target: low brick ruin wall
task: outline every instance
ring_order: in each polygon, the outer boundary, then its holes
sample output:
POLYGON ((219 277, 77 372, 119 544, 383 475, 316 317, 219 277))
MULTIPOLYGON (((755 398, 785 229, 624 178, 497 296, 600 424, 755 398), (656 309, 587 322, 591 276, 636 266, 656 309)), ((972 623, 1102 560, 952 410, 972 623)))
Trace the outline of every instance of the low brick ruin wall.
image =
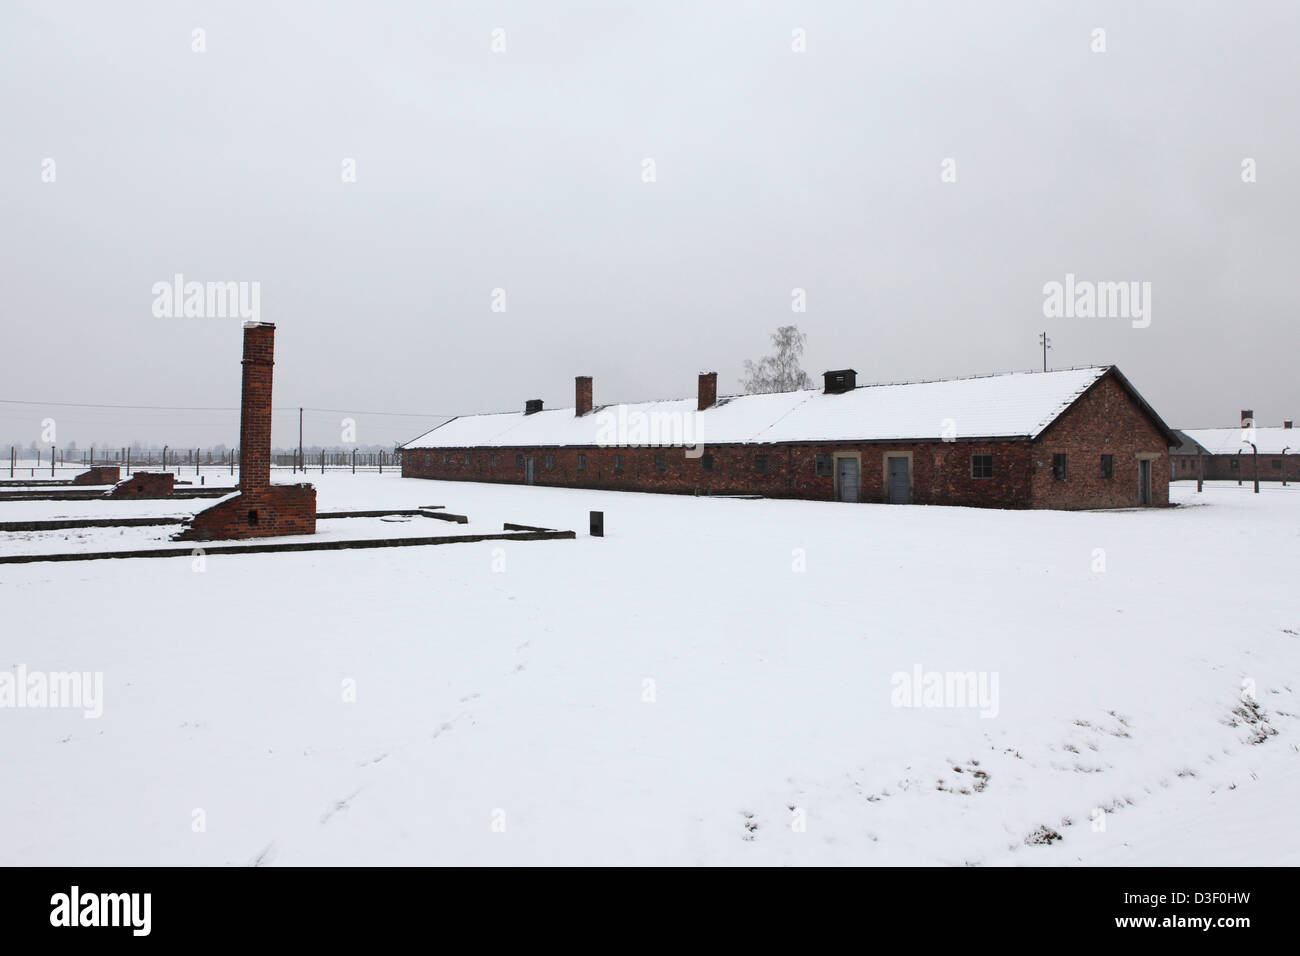
POLYGON ((314 534, 316 529, 316 489, 310 484, 293 485, 271 485, 244 491, 196 515, 189 521, 185 530, 176 536, 176 540, 228 540, 255 537, 314 534))
POLYGON ((167 497, 173 494, 175 476, 169 472, 156 473, 148 472, 137 472, 126 481, 119 484, 108 494, 109 498, 152 498, 167 497))
POLYGON ((120 466, 93 466, 86 471, 74 477, 72 481, 73 485, 97 485, 116 484, 120 479, 120 466))

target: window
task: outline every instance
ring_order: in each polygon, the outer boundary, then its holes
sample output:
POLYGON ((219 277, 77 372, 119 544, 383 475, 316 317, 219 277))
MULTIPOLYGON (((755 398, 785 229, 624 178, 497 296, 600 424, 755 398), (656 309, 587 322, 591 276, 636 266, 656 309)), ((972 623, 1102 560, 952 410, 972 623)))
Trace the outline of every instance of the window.
POLYGON ((1053 456, 1053 477, 1057 480, 1065 480, 1067 472, 1067 455, 1064 453, 1055 453, 1053 456))
POLYGON ((620 454, 614 455, 614 471, 620 473, 624 471, 624 456, 620 454))
POLYGON ((831 454, 817 454, 815 460, 815 475, 822 477, 829 477, 833 475, 833 463, 831 454))
POLYGON ((1230 464, 1230 468, 1235 470, 1239 468, 1240 464, 1239 459, 1231 459, 1230 464))
POLYGON ((767 455, 755 455, 755 472, 759 474, 765 474, 769 473, 769 460, 767 455))
POLYGON ((1113 478, 1113 455, 1107 454, 1102 454, 1100 460, 1100 478, 1107 479, 1113 478))
POLYGON ((493 454, 489 456, 489 469, 495 469, 497 465, 497 455, 493 454))
POLYGON ((973 454, 971 457, 971 477, 977 479, 990 479, 993 475, 993 458, 992 454, 973 454))
POLYGON ((549 454, 544 457, 544 466, 545 470, 553 470, 554 464, 554 456, 549 454))
POLYGON ((452 455, 449 453, 445 453, 444 458, 444 465, 450 465, 452 461, 452 455))
POLYGON ((465 457, 465 466, 472 466, 472 455, 467 453, 465 457))
POLYGON ((1276 470, 1280 470, 1282 466, 1281 461, 1277 459, 1273 459, 1271 463, 1271 467, 1276 470))
POLYGON ((582 471, 586 470, 586 455, 581 453, 577 454, 577 464, 576 466, 578 471, 582 471))
POLYGON ((521 454, 516 454, 516 466, 522 469, 524 466, 524 456, 521 454))
POLYGON ((431 454, 426 453, 424 457, 426 462, 424 462, 425 466, 431 465, 431 454))
POLYGON ((702 472, 712 472, 714 469, 714 458, 712 454, 704 453, 700 458, 702 472))
POLYGON ((666 454, 662 453, 657 453, 655 456, 655 471, 661 473, 666 472, 667 467, 666 460, 666 454))

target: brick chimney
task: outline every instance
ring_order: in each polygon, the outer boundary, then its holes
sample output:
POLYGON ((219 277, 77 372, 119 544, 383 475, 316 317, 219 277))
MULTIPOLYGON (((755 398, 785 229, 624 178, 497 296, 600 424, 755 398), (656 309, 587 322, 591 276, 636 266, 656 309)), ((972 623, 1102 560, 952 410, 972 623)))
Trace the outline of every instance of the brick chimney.
POLYGON ((698 392, 697 411, 703 411, 715 405, 717 400, 717 372, 707 372, 698 374, 698 392))
MULTIPOLYGON (((173 540, 232 540, 260 537, 315 534, 316 524, 316 491, 310 484, 272 485, 270 481, 272 394, 275 324, 249 321, 243 325, 243 345, 240 438, 240 478, 239 493, 225 498, 188 519, 181 532, 173 536, 173 540)), ((154 477, 139 472, 134 478, 154 477)), ((153 492, 142 488, 145 497, 153 492)))
POLYGON ((590 412, 593 406, 593 385, 591 376, 576 376, 575 381, 575 415, 580 417, 590 412))
POLYGON ((243 342, 240 443, 240 491, 264 488, 270 484, 272 386, 275 324, 266 322, 246 322, 244 326, 243 342))
POLYGON ((1241 427, 1247 427, 1252 426, 1254 422, 1254 417, 1253 410, 1241 410, 1241 427))
POLYGON ((538 413, 543 410, 543 399, 530 399, 525 402, 524 414, 529 415, 538 413))
POLYGON ((1292 429, 1293 425, 1293 420, 1284 420, 1283 425, 1283 429, 1292 429))

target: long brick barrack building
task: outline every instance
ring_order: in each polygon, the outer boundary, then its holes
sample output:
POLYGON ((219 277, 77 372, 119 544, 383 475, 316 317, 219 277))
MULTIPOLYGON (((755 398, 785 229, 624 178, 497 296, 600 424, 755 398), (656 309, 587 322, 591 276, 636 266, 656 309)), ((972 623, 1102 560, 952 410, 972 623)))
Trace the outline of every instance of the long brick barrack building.
POLYGON ((544 411, 541 400, 529 400, 521 412, 464 416, 450 420, 403 446, 403 477, 690 494, 742 494, 852 502, 1072 509, 1168 505, 1170 429, 1116 366, 1101 366, 905 384, 858 386, 853 369, 825 372, 823 389, 718 398, 716 373, 701 373, 695 399, 595 406, 591 377, 576 378, 574 408, 544 411))

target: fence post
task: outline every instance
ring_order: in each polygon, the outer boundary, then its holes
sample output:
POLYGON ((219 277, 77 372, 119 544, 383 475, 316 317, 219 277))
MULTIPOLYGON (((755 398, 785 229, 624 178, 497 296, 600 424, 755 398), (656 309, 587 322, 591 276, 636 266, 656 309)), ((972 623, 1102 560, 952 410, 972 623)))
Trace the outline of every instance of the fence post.
POLYGON ((51 478, 55 478, 56 449, 54 445, 51 448, 51 458, 50 462, 51 470, 51 478))

